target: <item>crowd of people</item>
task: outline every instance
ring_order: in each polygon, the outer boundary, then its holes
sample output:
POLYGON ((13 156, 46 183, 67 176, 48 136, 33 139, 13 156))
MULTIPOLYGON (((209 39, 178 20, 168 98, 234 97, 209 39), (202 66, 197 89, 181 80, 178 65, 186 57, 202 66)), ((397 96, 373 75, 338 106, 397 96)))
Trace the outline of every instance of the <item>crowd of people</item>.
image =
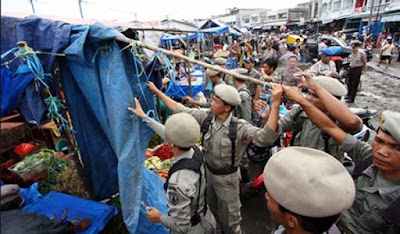
MULTIPOLYGON (((147 87, 174 113, 163 125, 145 114, 138 100, 134 100, 137 106, 128 108, 140 118, 172 147, 174 159, 165 187, 169 214, 162 214, 154 207, 147 211, 147 217, 152 222, 159 223, 171 229, 171 233, 215 233, 215 220, 222 233, 243 233, 240 194, 240 184, 250 182, 246 152, 249 143, 261 147, 270 147, 276 144, 285 133, 292 132, 292 138, 289 146, 284 146, 266 162, 264 171, 265 197, 272 220, 278 225, 273 233, 400 233, 400 112, 386 111, 382 113, 380 125, 371 144, 357 140, 353 135, 363 128, 362 120, 350 110, 343 99, 350 103, 355 101, 359 79, 368 62, 365 53, 359 50, 363 43, 358 40, 351 41, 352 52, 349 56, 350 72, 346 87, 338 78, 340 71, 332 60, 326 37, 322 37, 318 46, 319 60, 306 71, 300 69, 297 64, 308 61, 306 38, 299 39, 289 46, 277 35, 263 35, 256 43, 250 38, 239 43, 233 40, 235 54, 238 58, 238 68, 234 70, 239 76, 231 76, 208 68, 206 74, 213 87, 206 102, 187 97, 188 106, 172 99, 150 82, 147 87), (343 165, 346 157, 350 157, 355 164, 354 170, 349 172, 343 165), (245 75, 270 84, 262 86, 245 79, 241 75, 245 75), (279 110, 283 104, 290 111, 281 117, 279 110), (201 137, 200 150, 197 145, 201 137), (253 52, 261 50, 259 54, 253 52)), ((226 68, 226 58, 215 58, 213 64, 226 68)), ((383 59, 390 46, 382 45, 383 59)))

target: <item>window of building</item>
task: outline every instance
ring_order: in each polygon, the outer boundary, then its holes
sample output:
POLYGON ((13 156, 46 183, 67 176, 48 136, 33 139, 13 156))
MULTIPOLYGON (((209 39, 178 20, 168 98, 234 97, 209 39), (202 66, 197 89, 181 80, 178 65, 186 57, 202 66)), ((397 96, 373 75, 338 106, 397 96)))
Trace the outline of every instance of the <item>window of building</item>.
POLYGON ((328 4, 327 3, 323 3, 322 8, 322 13, 323 15, 327 13, 328 13, 328 4))
POLYGON ((352 0, 343 0, 343 4, 342 9, 345 10, 352 8, 353 2, 352 0))
POLYGON ((333 7, 332 11, 335 12, 339 11, 341 7, 341 1, 339 0, 337 0, 333 2, 333 7))
POLYGON ((259 16, 261 21, 264 22, 267 20, 267 12, 260 12, 259 16))
POLYGON ((244 15, 243 17, 242 15, 242 20, 244 24, 246 24, 250 23, 250 16, 248 15, 244 15))
POLYGON ((272 16, 268 16, 268 20, 276 20, 277 18, 277 16, 275 15, 270 15, 272 16))

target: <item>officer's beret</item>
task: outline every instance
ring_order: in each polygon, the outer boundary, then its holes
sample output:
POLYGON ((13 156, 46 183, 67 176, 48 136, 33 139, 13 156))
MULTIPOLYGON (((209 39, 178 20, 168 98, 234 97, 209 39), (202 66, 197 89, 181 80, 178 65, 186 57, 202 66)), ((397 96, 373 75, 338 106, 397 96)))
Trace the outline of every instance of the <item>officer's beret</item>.
POLYGON ((221 57, 214 59, 214 64, 221 65, 222 65, 226 64, 227 60, 221 57))
POLYGON ((346 87, 335 78, 323 76, 316 76, 318 77, 314 77, 314 79, 319 85, 325 89, 330 93, 335 96, 343 96, 347 94, 347 90, 346 87))
POLYGON ((385 112, 384 110, 381 116, 381 126, 380 126, 383 131, 390 133, 390 134, 400 145, 400 124, 399 126, 400 120, 400 112, 395 112, 386 110, 385 112))
POLYGON ((282 206, 288 210, 300 215, 308 217, 326 217, 339 214, 351 206, 355 197, 355 186, 352 178, 345 168, 340 162, 330 155, 322 151, 304 147, 288 147, 271 156, 264 169, 264 183, 269 194, 282 206))
POLYGON ((233 106, 237 106, 241 103, 241 99, 239 94, 237 90, 233 87, 225 84, 220 84, 214 87, 214 94, 218 97, 223 101, 228 104, 233 106))
POLYGON ((209 76, 215 76, 219 74, 219 72, 215 70, 211 69, 207 69, 206 74, 209 76))
POLYGON ((166 122, 165 127, 165 136, 172 141, 174 145, 184 148, 188 148, 191 147, 197 143, 200 136, 200 127, 198 123, 192 115, 185 113, 178 113, 170 116, 166 122))

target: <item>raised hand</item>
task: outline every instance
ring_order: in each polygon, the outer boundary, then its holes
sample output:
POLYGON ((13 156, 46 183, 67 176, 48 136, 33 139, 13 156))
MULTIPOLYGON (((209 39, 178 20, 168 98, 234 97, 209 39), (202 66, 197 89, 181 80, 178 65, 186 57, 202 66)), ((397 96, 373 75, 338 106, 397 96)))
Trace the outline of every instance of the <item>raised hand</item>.
POLYGON ((286 97, 288 99, 295 102, 299 103, 304 98, 299 88, 295 87, 292 87, 283 85, 283 90, 286 97))
POLYGON ((155 93, 160 90, 155 86, 153 82, 149 81, 148 83, 147 81, 147 85, 150 90, 154 93, 155 93))
POLYGON ((128 107, 128 110, 135 114, 137 116, 141 118, 145 118, 146 116, 146 115, 143 110, 140 103, 136 97, 135 96, 134 101, 135 101, 136 109, 131 107, 128 107))

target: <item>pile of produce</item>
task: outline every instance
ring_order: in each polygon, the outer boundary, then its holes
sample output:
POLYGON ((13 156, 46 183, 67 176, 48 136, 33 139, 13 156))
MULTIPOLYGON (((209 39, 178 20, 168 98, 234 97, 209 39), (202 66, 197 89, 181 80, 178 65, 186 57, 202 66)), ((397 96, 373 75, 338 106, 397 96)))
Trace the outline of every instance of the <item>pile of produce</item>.
POLYGON ((155 147, 154 150, 148 149, 146 151, 146 155, 145 166, 149 169, 155 172, 159 177, 165 181, 168 175, 169 169, 171 166, 173 156, 172 147, 166 144, 162 144, 155 147))
POLYGON ((151 170, 156 171, 157 171, 165 169, 169 169, 172 161, 172 159, 168 159, 163 161, 158 157, 157 156, 153 156, 145 160, 145 166, 151 170))
POLYGON ((168 146, 170 145, 163 144, 155 148, 152 154, 153 156, 157 156, 163 161, 167 159, 171 159, 173 156, 172 147, 168 146))

